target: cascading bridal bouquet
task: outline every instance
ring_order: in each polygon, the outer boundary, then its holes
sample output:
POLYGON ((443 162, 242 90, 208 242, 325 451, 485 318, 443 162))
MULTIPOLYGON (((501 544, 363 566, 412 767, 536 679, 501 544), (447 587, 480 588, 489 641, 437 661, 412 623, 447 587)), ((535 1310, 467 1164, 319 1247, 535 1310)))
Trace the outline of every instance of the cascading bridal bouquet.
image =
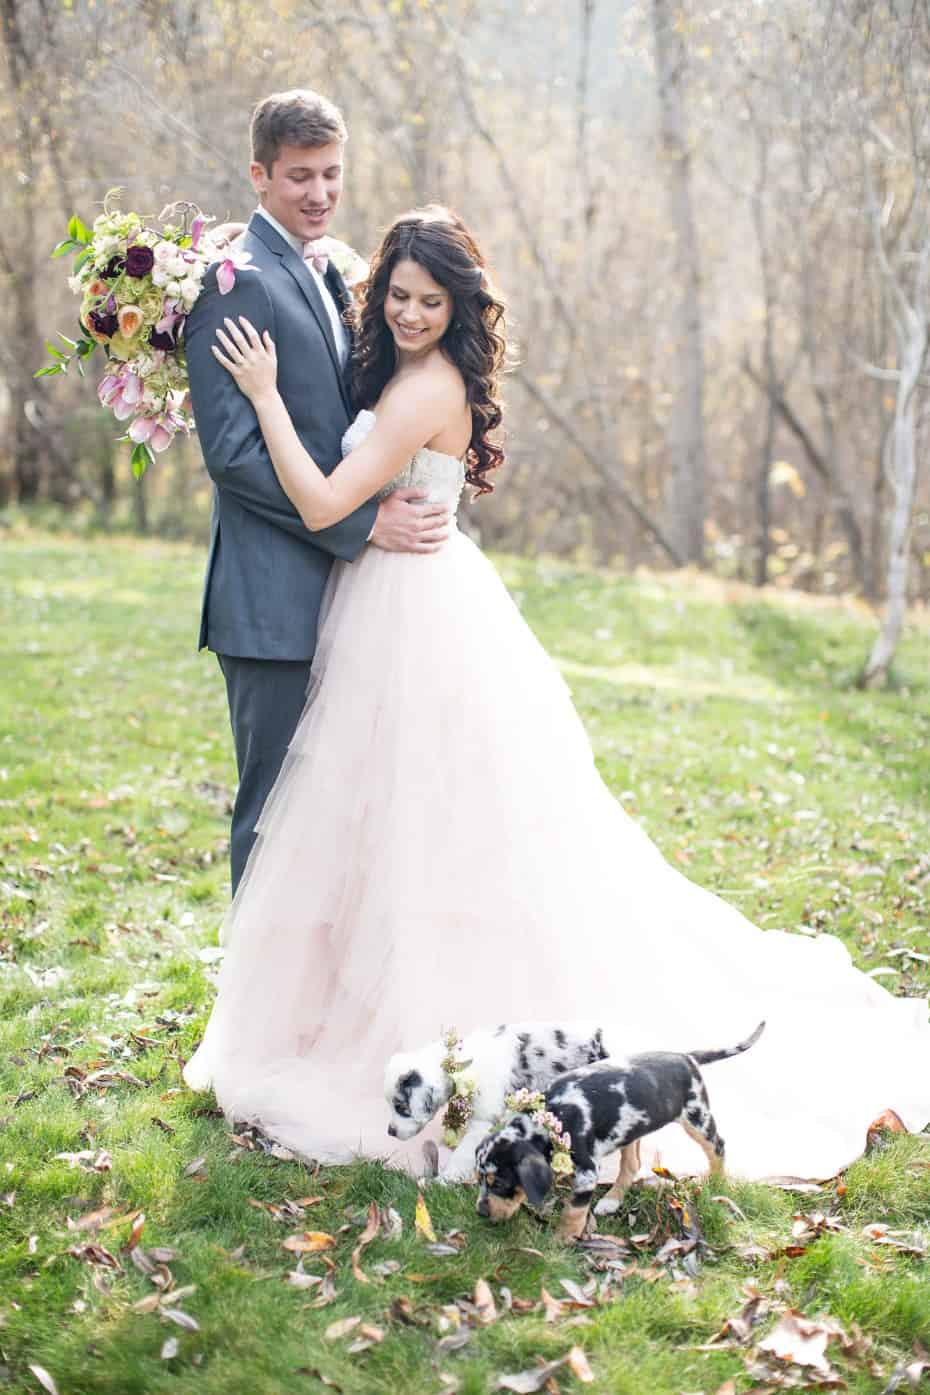
POLYGON ((120 422, 129 421, 125 439, 134 443, 131 460, 134 476, 140 478, 157 453, 166 450, 178 433, 188 435, 193 427, 183 335, 185 320, 199 295, 208 266, 218 261, 217 286, 222 295, 232 289, 237 271, 256 271, 247 253, 214 243, 206 227, 211 221, 192 203, 172 203, 152 222, 134 212, 122 212, 118 206, 118 189, 109 192, 91 230, 76 215, 69 220, 68 235, 51 253, 56 258, 74 253, 73 273, 68 279, 69 288, 82 299, 79 314, 82 336, 76 341, 59 332, 64 350, 49 341, 45 343, 53 361, 38 371, 37 377, 66 372, 73 362, 83 377, 85 362, 100 344, 107 357, 107 369, 97 388, 98 398, 120 422))

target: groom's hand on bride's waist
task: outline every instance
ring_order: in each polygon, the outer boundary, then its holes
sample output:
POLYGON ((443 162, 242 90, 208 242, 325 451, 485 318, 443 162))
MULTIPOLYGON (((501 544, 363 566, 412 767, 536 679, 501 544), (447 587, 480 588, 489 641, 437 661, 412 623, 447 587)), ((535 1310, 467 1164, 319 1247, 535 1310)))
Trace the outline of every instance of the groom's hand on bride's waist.
POLYGON ((442 505, 429 502, 425 491, 412 489, 397 489, 381 502, 369 541, 383 550, 418 553, 430 553, 438 551, 450 535, 450 511, 442 505))

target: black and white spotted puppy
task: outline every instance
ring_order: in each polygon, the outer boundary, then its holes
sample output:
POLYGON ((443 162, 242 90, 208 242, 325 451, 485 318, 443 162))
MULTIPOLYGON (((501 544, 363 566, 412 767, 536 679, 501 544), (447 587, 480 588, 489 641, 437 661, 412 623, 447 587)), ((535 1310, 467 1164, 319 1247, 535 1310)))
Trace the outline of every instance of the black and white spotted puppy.
MULTIPOLYGON (((748 1039, 728 1049, 679 1053, 651 1052, 572 1070, 556 1079, 546 1091, 546 1107, 559 1121, 572 1140, 570 1150, 574 1171, 572 1196, 563 1210, 558 1237, 568 1242, 580 1238, 586 1229, 601 1158, 619 1150, 620 1166, 616 1182, 597 1208, 600 1214, 612 1214, 639 1167, 639 1139, 670 1123, 678 1121, 705 1152, 712 1172, 723 1170, 724 1146, 713 1117, 699 1067, 743 1053, 757 1041, 765 1026, 763 1021, 748 1039)), ((538 1207, 553 1185, 552 1157, 553 1143, 550 1133, 527 1114, 514 1114, 479 1144, 476 1155, 479 1188, 477 1213, 497 1223, 512 1218, 524 1201, 538 1207)))
MULTIPOLYGON (((446 1181, 464 1180, 474 1176, 476 1146, 504 1111, 506 1095, 524 1087, 533 1092, 543 1090, 563 1072, 607 1058, 609 1048, 604 1029, 596 1023, 575 1021, 562 1023, 522 1022, 474 1032, 463 1039, 458 1055, 476 1081, 472 1116, 465 1132, 439 1175, 446 1181)), ((441 1039, 414 1051, 394 1055, 388 1063, 385 1076, 385 1094, 392 1111, 387 1133, 399 1139, 411 1139, 447 1104, 452 1092, 452 1081, 441 1066, 448 1049, 441 1039)))

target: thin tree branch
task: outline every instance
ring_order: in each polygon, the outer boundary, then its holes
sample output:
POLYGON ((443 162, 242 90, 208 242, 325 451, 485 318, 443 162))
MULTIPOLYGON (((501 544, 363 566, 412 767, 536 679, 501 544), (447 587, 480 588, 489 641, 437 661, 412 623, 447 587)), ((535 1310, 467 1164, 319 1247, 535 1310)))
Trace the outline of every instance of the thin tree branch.
MULTIPOLYGON (((604 475, 604 462, 589 447, 574 425, 541 387, 522 370, 518 369, 514 375, 527 392, 584 458, 599 474, 604 475)), ((655 522, 642 504, 625 485, 611 478, 608 487, 615 492, 648 533, 676 566, 684 566, 684 560, 672 543, 655 522)))

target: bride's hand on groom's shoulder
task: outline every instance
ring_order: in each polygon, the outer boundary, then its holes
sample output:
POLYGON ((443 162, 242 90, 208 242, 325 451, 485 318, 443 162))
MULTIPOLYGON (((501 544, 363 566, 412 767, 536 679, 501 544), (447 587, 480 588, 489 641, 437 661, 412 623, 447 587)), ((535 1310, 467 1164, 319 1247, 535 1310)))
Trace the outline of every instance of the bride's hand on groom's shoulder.
POLYGON ((448 538, 450 518, 448 509, 441 505, 429 503, 425 491, 413 489, 397 489, 381 502, 369 542, 383 550, 413 553, 430 553, 438 551, 448 538))
POLYGON ((261 335, 244 316, 240 316, 238 323, 228 317, 224 320, 225 330, 217 328, 217 337, 224 352, 212 345, 213 355, 230 373, 242 392, 256 405, 260 398, 272 396, 276 390, 277 364, 274 342, 267 330, 261 335))

